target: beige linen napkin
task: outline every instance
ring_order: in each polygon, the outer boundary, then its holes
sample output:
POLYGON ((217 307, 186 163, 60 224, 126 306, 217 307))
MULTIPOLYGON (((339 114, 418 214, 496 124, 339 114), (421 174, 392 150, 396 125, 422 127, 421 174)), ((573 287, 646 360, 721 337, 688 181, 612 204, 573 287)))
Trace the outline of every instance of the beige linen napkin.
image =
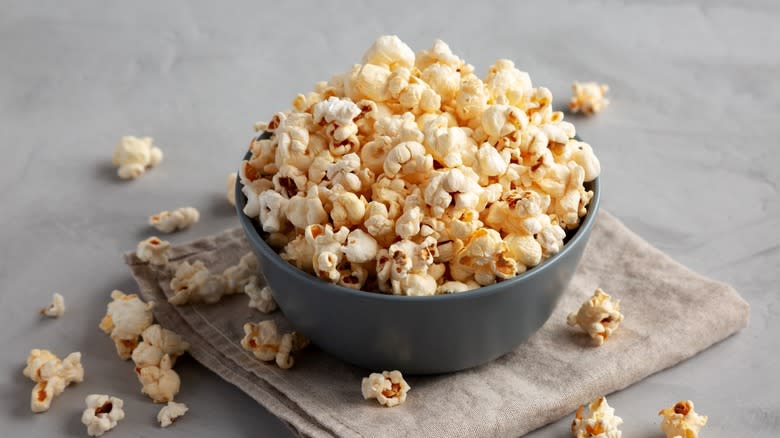
MULTIPOLYGON (((620 221, 603 211, 596 223, 582 261, 570 285, 548 322, 524 344, 509 354, 481 367, 447 375, 407 378, 412 388, 405 404, 389 409, 361 398, 360 381, 370 371, 348 365, 312 347, 296 354, 294 367, 287 371, 257 360, 240 346, 243 323, 272 317, 284 328, 290 327, 279 310, 268 317, 248 307, 246 295, 231 296, 214 305, 170 306, 168 302, 170 273, 143 263, 129 253, 126 258, 146 300, 156 301, 155 314, 160 324, 179 333, 192 344, 190 355, 210 369, 241 389, 303 436, 381 437, 386 436, 480 437, 519 436, 571 413, 578 405, 627 386, 690 357, 746 326, 750 308, 732 287, 703 277, 680 265, 627 229, 620 221), (621 300, 625 318, 619 330, 601 348, 592 347, 586 335, 566 325, 566 313, 576 310, 598 285, 621 300)), ((215 272, 220 272, 249 250, 241 229, 236 229, 172 248, 172 262, 200 259, 215 272)), ((490 323, 488 315, 474 314, 473 324, 490 323)))

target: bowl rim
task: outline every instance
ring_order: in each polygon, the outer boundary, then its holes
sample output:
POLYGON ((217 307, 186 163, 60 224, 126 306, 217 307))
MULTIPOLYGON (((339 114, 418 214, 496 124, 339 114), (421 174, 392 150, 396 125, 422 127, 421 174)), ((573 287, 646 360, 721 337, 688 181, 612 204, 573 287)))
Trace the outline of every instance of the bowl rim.
MULTIPOLYGON (((600 176, 590 182, 594 194, 588 205, 588 210, 574 234, 558 253, 528 270, 512 278, 465 292, 425 296, 415 296, 397 295, 353 289, 324 281, 302 270, 282 259, 280 255, 268 245, 260 235, 256 227, 258 221, 245 215, 243 210, 247 200, 242 190, 243 185, 238 177, 235 189, 236 201, 236 211, 241 225, 250 242, 277 268, 306 282, 317 282, 321 288, 332 291, 332 293, 361 299, 400 302, 433 302, 453 300, 475 299, 501 292, 515 284, 540 275, 561 259, 584 239, 597 219, 601 197, 600 176)), ((244 156, 245 161, 252 155, 250 150, 244 156)))

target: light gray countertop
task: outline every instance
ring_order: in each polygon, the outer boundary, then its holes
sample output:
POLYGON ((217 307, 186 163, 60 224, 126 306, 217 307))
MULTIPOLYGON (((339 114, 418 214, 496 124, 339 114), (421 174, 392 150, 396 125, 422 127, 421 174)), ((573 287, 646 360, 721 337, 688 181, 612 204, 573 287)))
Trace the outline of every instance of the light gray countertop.
MULTIPOLYGON (((193 239, 238 224, 224 197, 225 175, 235 168, 252 133, 252 123, 288 106, 293 96, 355 63, 378 34, 395 33, 416 49, 426 48, 439 36, 482 73, 499 57, 510 58, 564 103, 572 80, 596 80, 610 84, 612 105, 596 118, 572 118, 581 136, 592 144, 603 164, 604 206, 642 236, 693 269, 734 285, 753 306, 749 328, 690 360, 610 396, 628 437, 658 437, 657 410, 679 399, 693 398, 699 411, 710 416, 706 437, 776 437, 780 428, 780 291, 778 285, 780 261, 780 35, 778 2, 699 1, 695 2, 576 1, 546 6, 507 1, 490 7, 474 2, 384 2, 380 4, 324 2, 315 7, 283 2, 160 2, 2 1, 0 5, 0 345, 0 421, 3 437, 86 436, 79 419, 86 393, 110 393, 125 399, 127 417, 109 437, 191 436, 285 436, 286 428, 245 395, 188 358, 181 362, 182 390, 177 399, 190 405, 190 413, 171 428, 161 431, 154 420, 158 407, 141 394, 130 364, 119 361, 109 340, 97 327, 112 289, 135 290, 120 254, 151 233, 145 224, 148 214, 185 205, 198 207, 203 215, 198 226, 170 237, 175 243, 193 239), (46 414, 34 415, 29 410, 30 381, 20 374, 28 351, 39 346, 61 354, 81 350, 88 379, 64 391, 46 414), (120 135, 151 135, 166 153, 162 165, 133 183, 118 181, 109 159, 120 135), (37 313, 55 290, 65 295, 69 311, 59 320, 42 320, 37 313)), ((566 437, 570 417, 530 434, 534 437, 566 437)))

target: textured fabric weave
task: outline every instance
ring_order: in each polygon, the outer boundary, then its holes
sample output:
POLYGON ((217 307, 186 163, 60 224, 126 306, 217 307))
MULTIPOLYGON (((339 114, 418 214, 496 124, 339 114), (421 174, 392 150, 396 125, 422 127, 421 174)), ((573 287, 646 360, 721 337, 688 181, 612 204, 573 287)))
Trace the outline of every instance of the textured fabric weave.
MULTIPOLYGON (((140 262, 132 253, 125 256, 144 298, 156 302, 154 313, 160 324, 181 334, 191 345, 191 356, 253 398, 302 436, 389 437, 407 436, 478 437, 519 436, 569 414, 581 403, 626 387, 658 371, 677 364, 748 325, 749 306, 732 287, 701 276, 680 265, 627 229, 620 221, 603 211, 596 222, 582 261, 570 285, 547 323, 528 341, 509 354, 481 367, 448 375, 406 378, 412 388, 404 405, 389 409, 361 398, 360 381, 369 371, 348 365, 312 347, 295 354, 296 365, 288 371, 258 360, 240 347, 244 323, 273 317, 282 329, 291 328, 280 311, 267 316, 248 307, 246 295, 229 296, 216 305, 189 305, 177 307, 168 304, 170 272, 140 262), (602 347, 592 347, 587 335, 566 325, 566 316, 590 296, 597 285, 619 299, 626 320, 602 347)), ((171 262, 203 260, 213 272, 220 272, 250 250, 241 229, 232 229, 217 235, 171 248, 171 262)), ((476 324, 485 315, 473 315, 476 324)))

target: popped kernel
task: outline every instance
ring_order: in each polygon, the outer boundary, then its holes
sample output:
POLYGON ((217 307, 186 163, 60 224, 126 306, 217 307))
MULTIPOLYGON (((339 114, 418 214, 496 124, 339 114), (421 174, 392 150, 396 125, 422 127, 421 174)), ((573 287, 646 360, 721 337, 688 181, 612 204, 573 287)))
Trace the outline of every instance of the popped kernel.
POLYGON ((708 418, 695 412, 693 402, 689 400, 684 400, 678 402, 670 408, 662 409, 659 413, 663 418, 660 428, 665 434, 667 438, 674 438, 678 437, 689 438, 698 438, 701 429, 706 425, 708 418))
POLYGON ((125 416, 123 409, 123 400, 113 396, 98 394, 91 394, 85 398, 86 407, 82 414, 81 420, 83 424, 87 426, 87 431, 88 435, 97 437, 101 436, 106 432, 114 428, 125 416))
POLYGON ((623 315, 620 312, 620 300, 612 300, 611 296, 605 293, 601 288, 597 288, 591 298, 584 302, 578 312, 573 312, 568 315, 567 320, 568 325, 573 326, 579 325, 581 329, 589 335, 597 346, 601 346, 618 327, 623 319, 623 315))
POLYGON ((244 287, 244 293, 250 298, 248 306, 267 314, 277 310, 277 304, 273 297, 271 290, 268 285, 260 287, 259 282, 259 278, 256 276, 251 278, 250 282, 244 287))
POLYGON ((609 104, 609 100, 604 98, 609 88, 606 84, 599 84, 595 82, 589 82, 581 83, 575 81, 572 86, 572 96, 568 105, 570 110, 574 113, 582 112, 587 115, 592 115, 601 111, 609 104))
POLYGON ((367 377, 363 378, 361 384, 361 391, 364 399, 375 399, 382 405, 388 407, 393 407, 401 404, 405 402, 407 397, 407 393, 411 388, 404 379, 400 371, 384 371, 381 373, 372 373, 367 377))
POLYGON ((235 190, 236 184, 238 177, 236 171, 228 174, 226 181, 226 197, 229 203, 235 208, 236 202, 236 195, 235 190))
POLYGON ((61 360, 47 349, 32 349, 27 359, 26 366, 23 370, 23 375, 36 382, 31 394, 31 410, 37 414, 48 410, 54 397, 59 395, 72 383, 82 382, 84 378, 84 369, 81 363, 81 352, 70 353, 65 359, 61 360))
POLYGON ((149 217, 149 224, 161 232, 170 233, 187 228, 199 221, 200 216, 198 210, 192 207, 184 207, 173 211, 174 212, 164 211, 149 217))
POLYGON ((147 262, 153 265, 164 266, 168 264, 169 258, 168 253, 170 249, 170 243, 155 236, 152 236, 138 243, 136 251, 136 256, 143 262, 147 262))
POLYGON ((51 318, 57 318, 63 315, 66 309, 64 298, 61 294, 55 292, 52 296, 52 300, 50 304, 40 310, 41 314, 51 318))
POLYGON ((267 320, 257 323, 246 323, 244 326, 245 335, 241 342, 242 347, 247 351, 251 352, 259 359, 266 362, 274 360, 278 367, 282 369, 290 369, 294 364, 294 360, 291 353, 299 350, 305 347, 310 342, 306 338, 295 332, 280 334, 274 320, 267 320))
POLYGON ((129 359, 138 342, 138 338, 144 330, 152 324, 153 320, 152 310, 154 302, 145 303, 135 294, 125 294, 117 289, 111 292, 112 302, 108 304, 106 314, 98 325, 114 342, 118 355, 123 359, 129 359))
POLYGON ((157 419, 162 428, 168 427, 185 414, 188 410, 187 404, 179 403, 173 401, 169 401, 166 405, 161 408, 157 415, 157 419))
POLYGON ((123 136, 116 146, 112 158, 113 165, 118 167, 117 174, 122 179, 134 179, 144 174, 147 169, 158 165, 163 160, 163 154, 161 149, 153 145, 153 139, 150 137, 145 137, 139 138, 131 136, 123 136))
POLYGON ((587 416, 584 417, 586 408, 583 404, 578 408, 571 426, 572 434, 577 438, 621 438, 622 432, 618 429, 623 423, 622 419, 614 414, 614 408, 610 407, 607 402, 606 397, 601 396, 587 406, 587 416))

